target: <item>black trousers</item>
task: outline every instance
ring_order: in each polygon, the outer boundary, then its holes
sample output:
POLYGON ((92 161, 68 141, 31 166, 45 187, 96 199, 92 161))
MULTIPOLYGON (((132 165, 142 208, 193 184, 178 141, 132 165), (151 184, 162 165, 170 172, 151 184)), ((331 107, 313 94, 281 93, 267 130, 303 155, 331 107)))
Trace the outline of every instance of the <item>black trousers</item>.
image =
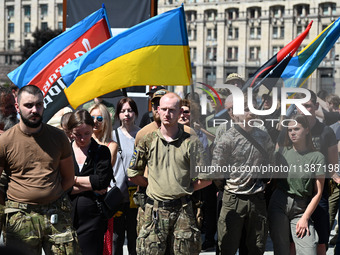
POLYGON ((115 217, 113 223, 113 255, 123 255, 123 247, 125 239, 125 230, 127 235, 127 247, 130 255, 136 254, 136 244, 137 234, 136 230, 137 222, 137 216, 138 208, 129 208, 129 203, 125 203, 123 206, 123 214, 119 217, 115 217))

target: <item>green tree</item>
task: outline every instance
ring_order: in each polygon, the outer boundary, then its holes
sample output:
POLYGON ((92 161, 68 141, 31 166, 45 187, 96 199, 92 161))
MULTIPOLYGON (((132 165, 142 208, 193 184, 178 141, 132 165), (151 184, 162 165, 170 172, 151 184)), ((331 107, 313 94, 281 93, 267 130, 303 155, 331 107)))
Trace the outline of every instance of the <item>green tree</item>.
POLYGON ((55 37, 62 33, 62 30, 52 30, 48 28, 49 29, 36 29, 34 33, 32 35, 34 39, 33 42, 30 41, 23 46, 22 50, 23 54, 22 59, 20 64, 27 60, 30 56, 34 53, 49 41, 55 37))

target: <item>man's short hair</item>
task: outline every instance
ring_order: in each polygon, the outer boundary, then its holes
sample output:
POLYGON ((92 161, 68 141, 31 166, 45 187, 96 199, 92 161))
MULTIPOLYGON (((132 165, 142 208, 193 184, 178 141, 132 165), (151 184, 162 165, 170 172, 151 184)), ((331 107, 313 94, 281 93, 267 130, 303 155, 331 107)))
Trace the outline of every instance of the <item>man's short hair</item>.
POLYGON ((326 98, 326 102, 330 104, 334 104, 332 105, 336 108, 339 108, 340 102, 340 97, 338 95, 334 94, 329 94, 326 98))
POLYGON ((43 97, 43 94, 41 90, 37 86, 33 85, 27 85, 23 87, 19 90, 17 100, 19 104, 21 99, 21 94, 24 92, 26 92, 32 95, 36 95, 41 94, 43 97))
POLYGON ((177 94, 173 92, 168 92, 170 93, 166 93, 164 96, 166 95, 167 97, 172 98, 176 98, 178 100, 179 108, 183 107, 182 106, 182 101, 181 97, 177 94))
MULTIPOLYGON (((311 97, 310 102, 311 100, 313 104, 316 105, 317 101, 317 97, 315 93, 316 92, 312 92, 314 91, 308 89, 309 93, 310 91, 311 97)), ((305 94, 301 93, 296 93, 294 96, 294 98, 299 99, 305 98, 306 96, 305 94)))

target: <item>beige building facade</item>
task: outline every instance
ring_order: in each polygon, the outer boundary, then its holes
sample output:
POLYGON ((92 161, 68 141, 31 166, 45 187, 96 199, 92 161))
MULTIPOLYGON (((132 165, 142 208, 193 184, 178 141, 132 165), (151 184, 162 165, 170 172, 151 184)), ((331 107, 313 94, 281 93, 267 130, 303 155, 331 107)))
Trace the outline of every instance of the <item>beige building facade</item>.
MULTIPOLYGON (((228 74, 236 72, 242 75, 246 79, 251 76, 254 72, 277 52, 286 45, 305 29, 309 22, 313 20, 313 25, 308 37, 303 41, 301 49, 309 43, 326 27, 340 16, 340 2, 333 0, 312 0, 308 1, 296 0, 288 0, 284 1, 268 0, 257 1, 249 0, 158 0, 158 14, 179 6, 183 3, 186 14, 189 43, 190 48, 194 83, 199 82, 204 82, 211 85, 222 84, 228 74)), ((0 82, 6 80, 6 74, 17 66, 17 61, 21 59, 21 49, 29 40, 33 40, 32 34, 37 28, 63 29, 63 0, 0 0, 0 30, 0 82)), ((340 94, 340 69, 339 55, 340 51, 340 40, 338 40, 332 49, 323 60, 316 71, 312 75, 307 85, 315 91, 322 89, 340 94)))
POLYGON ((34 32, 36 28, 43 29, 49 28, 54 30, 63 28, 63 0, 0 0, 0 20, 2 21, 0 24, 0 81, 6 81, 6 74, 17 66, 17 62, 21 59, 21 49, 29 40, 33 41, 32 33, 34 32))
MULTIPOLYGON (((326 27, 340 16, 340 2, 332 0, 311 0, 307 1, 295 0, 278 1, 270 0, 254 1, 249 0, 158 0, 158 14, 180 6, 183 2, 186 16, 194 82, 204 82, 211 85, 223 84, 228 74, 237 72, 247 79, 263 64, 304 30, 312 19, 313 24, 308 37, 304 41, 299 50, 309 43, 326 27)), ((312 75, 306 85, 315 91, 322 89, 340 94, 340 63, 339 59, 340 49, 340 39, 335 45, 312 75)))

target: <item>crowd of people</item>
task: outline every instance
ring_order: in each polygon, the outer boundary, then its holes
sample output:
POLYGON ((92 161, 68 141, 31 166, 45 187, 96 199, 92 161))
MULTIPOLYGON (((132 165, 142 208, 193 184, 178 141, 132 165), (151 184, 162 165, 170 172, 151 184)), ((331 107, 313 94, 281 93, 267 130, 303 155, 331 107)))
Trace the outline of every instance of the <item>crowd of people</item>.
MULTIPOLYGON (((210 98, 212 106, 206 115, 202 115, 200 96, 193 92, 183 98, 161 86, 153 87, 148 93, 152 110, 144 114, 140 126, 136 122, 140 108, 132 98, 122 97, 115 106, 98 97, 74 112, 66 108, 52 119, 59 128, 43 123, 43 95, 37 86, 29 85, 15 91, 0 86, 0 173, 0 215, 2 231, 6 247, 18 254, 41 254, 42 249, 47 254, 123 254, 123 245, 127 239, 128 254, 198 254, 203 250, 215 250, 217 254, 264 254, 269 234, 273 243, 274 254, 306 254, 325 255, 329 245, 340 244, 340 239, 329 240, 339 206, 339 164, 338 147, 340 143, 340 99, 337 95, 321 92, 316 95, 312 90, 310 100, 302 104, 311 115, 305 115, 298 107, 291 116, 287 116, 287 126, 280 125, 280 109, 279 105, 270 115, 270 119, 277 119, 274 125, 264 121, 269 116, 255 116, 249 109, 249 100, 259 109, 266 110, 271 108, 273 100, 269 91, 248 100, 248 94, 244 94, 244 114, 234 114, 234 110, 242 100, 235 102, 231 93, 227 88, 218 88, 217 92, 221 97, 222 105, 215 104, 217 98, 210 98), (117 186, 124 195, 118 210, 111 219, 104 218, 100 204, 109 190, 117 186), (260 170, 270 165, 289 170, 270 173, 260 170), (232 171, 215 171, 223 167, 232 171), (114 123, 119 123, 118 128, 113 129, 114 123)), ((245 83, 239 74, 231 74, 227 77, 226 84, 240 87, 245 83)), ((294 98, 303 98, 304 94, 296 94, 294 98)), ((334 251, 340 255, 340 248, 334 251)))

